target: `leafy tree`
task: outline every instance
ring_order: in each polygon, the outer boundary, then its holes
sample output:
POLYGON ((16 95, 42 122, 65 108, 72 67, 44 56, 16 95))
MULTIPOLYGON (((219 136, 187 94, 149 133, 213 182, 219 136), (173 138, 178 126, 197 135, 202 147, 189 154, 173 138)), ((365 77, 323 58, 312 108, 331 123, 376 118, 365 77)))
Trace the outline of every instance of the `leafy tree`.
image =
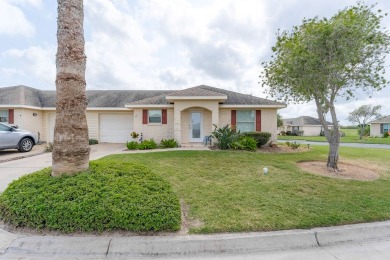
POLYGON ((89 153, 88 128, 86 118, 86 96, 85 91, 86 85, 85 76, 86 58, 84 50, 84 45, 83 18, 84 14, 83 7, 83 0, 58 0, 58 20, 57 39, 58 45, 56 59, 57 72, 56 77, 56 119, 54 133, 54 141, 52 159, 52 176, 58 176, 64 174, 72 174, 86 170, 89 166, 89 153))
POLYGON ((356 123, 358 125, 359 129, 358 133, 361 141, 363 135, 365 132, 365 128, 367 127, 367 123, 372 120, 380 118, 382 116, 379 111, 381 110, 381 106, 379 105, 375 106, 369 105, 363 105, 361 106, 350 113, 347 119, 354 124, 356 123))
POLYGON ((277 114, 277 126, 278 128, 283 126, 283 122, 282 118, 280 114, 277 114))
POLYGON ((286 102, 307 102, 314 100, 316 105, 319 119, 323 127, 325 136, 330 145, 327 165, 330 170, 339 171, 337 166, 339 155, 340 133, 335 107, 336 98, 351 98, 359 88, 369 94, 374 90, 379 90, 386 86, 389 82, 383 77, 385 56, 389 51, 389 35, 380 24, 383 17, 381 10, 375 11, 374 5, 370 6, 358 2, 357 6, 345 8, 329 19, 323 18, 304 19, 302 25, 293 27, 291 32, 285 31, 278 34, 276 45, 272 49, 274 53, 270 62, 263 62, 264 69, 261 75, 265 92, 286 102), (325 116, 329 112, 331 116, 333 132, 326 123, 325 116))

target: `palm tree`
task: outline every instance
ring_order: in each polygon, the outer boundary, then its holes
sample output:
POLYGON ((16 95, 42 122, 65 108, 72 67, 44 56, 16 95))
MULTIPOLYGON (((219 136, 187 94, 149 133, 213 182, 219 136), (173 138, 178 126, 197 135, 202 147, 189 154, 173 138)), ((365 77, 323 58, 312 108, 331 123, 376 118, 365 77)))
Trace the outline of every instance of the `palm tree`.
POLYGON ((58 0, 58 22, 57 37, 58 45, 56 59, 57 74, 56 75, 56 117, 54 133, 54 141, 52 159, 52 176, 59 176, 64 174, 71 175, 88 169, 89 165, 89 154, 90 150, 88 140, 88 128, 85 114, 87 105, 85 92, 86 84, 85 78, 86 58, 84 51, 84 43, 83 20, 84 16, 83 7, 83 0, 58 0))

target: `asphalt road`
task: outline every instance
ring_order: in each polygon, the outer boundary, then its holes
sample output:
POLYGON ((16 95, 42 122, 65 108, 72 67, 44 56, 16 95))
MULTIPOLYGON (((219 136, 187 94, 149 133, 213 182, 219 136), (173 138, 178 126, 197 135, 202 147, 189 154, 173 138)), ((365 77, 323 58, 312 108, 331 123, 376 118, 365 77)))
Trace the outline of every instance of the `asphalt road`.
MULTIPOLYGON (((352 143, 340 143, 340 146, 343 147, 350 147, 363 148, 382 149, 390 149, 390 145, 386 144, 370 144, 352 143)), ((330 144, 326 142, 315 142, 300 140, 278 140, 278 142, 288 142, 286 141, 293 142, 295 141, 302 144, 318 145, 323 146, 327 146, 330 144)))

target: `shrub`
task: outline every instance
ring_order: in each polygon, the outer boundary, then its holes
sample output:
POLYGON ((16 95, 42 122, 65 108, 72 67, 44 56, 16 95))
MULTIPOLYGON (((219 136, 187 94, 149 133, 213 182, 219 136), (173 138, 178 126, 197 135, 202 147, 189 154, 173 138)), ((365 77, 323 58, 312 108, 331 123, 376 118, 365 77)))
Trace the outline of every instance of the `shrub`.
POLYGON ((290 144, 290 145, 292 149, 298 149, 300 147, 301 143, 296 141, 295 141, 290 144))
POLYGON ((139 143, 135 141, 130 141, 132 142, 128 142, 127 141, 126 146, 129 150, 135 150, 139 148, 139 143))
POLYGON ((219 128, 215 125, 214 124, 215 129, 214 130, 211 134, 217 141, 217 146, 222 150, 231 149, 232 143, 236 141, 240 135, 240 131, 236 132, 234 127, 229 127, 231 126, 227 125, 221 128, 219 128))
POLYGON ((89 145, 94 145, 99 143, 98 140, 94 139, 89 139, 89 145))
POLYGON ((370 136, 370 127, 369 125, 365 125, 363 128, 363 129, 359 127, 357 131, 357 132, 360 137, 360 133, 362 133, 362 136, 370 136))
POLYGON ((291 147, 291 143, 288 141, 286 142, 285 142, 288 147, 291 147))
POLYGON ((283 137, 284 135, 285 137, 286 133, 285 131, 281 131, 280 133, 283 137))
POLYGON ((304 132, 303 130, 299 130, 295 132, 297 135, 298 136, 303 136, 304 132))
POLYGON ((236 149, 245 150, 255 151, 257 147, 257 141, 252 137, 243 135, 238 138, 238 140, 234 141, 232 144, 232 149, 236 149))
POLYGON ((290 131, 286 131, 286 135, 289 136, 293 135, 292 134, 292 132, 290 131))
POLYGON ((386 138, 390 137, 389 136, 389 133, 387 132, 385 132, 383 137, 386 138))
POLYGON ((178 147, 178 144, 176 140, 172 138, 173 139, 162 139, 160 143, 160 147, 163 148, 174 148, 178 147))
POLYGON ((43 229, 56 230, 64 232, 118 230, 127 230, 139 232, 144 231, 177 231, 180 227, 181 216, 179 199, 168 182, 141 165, 107 160, 91 161, 89 171, 72 176, 50 177, 51 168, 47 168, 32 174, 28 174, 13 182, 9 186, 0 196, 0 218, 6 222, 17 227, 27 227, 35 229, 43 229))
POLYGON ((153 140, 155 139, 147 139, 143 141, 138 145, 138 149, 143 150, 152 149, 156 149, 157 147, 157 143, 153 140))
POLYGON ((257 147, 260 148, 260 147, 268 142, 271 136, 271 133, 267 132, 248 132, 243 134, 244 135, 248 137, 251 137, 256 140, 257 144, 257 147))

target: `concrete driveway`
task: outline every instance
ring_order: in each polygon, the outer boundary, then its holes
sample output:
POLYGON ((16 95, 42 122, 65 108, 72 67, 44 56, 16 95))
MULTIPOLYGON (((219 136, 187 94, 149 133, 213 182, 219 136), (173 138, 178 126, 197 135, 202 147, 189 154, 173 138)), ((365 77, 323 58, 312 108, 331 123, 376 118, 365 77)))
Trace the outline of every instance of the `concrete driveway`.
MULTIPOLYGON (((42 169, 51 166, 52 162, 52 153, 42 153, 43 149, 39 149, 36 145, 36 150, 29 153, 19 153, 15 150, 11 150, 3 151, 0 155, 0 192, 4 191, 10 182, 17 179, 22 176, 42 169), (30 156, 23 158, 18 158, 22 156, 30 156), (11 159, 17 159, 8 161, 7 160, 11 159)), ((128 151, 124 151, 125 147, 124 144, 106 144, 91 145, 90 160, 94 160, 111 154, 124 153, 128 151)))

